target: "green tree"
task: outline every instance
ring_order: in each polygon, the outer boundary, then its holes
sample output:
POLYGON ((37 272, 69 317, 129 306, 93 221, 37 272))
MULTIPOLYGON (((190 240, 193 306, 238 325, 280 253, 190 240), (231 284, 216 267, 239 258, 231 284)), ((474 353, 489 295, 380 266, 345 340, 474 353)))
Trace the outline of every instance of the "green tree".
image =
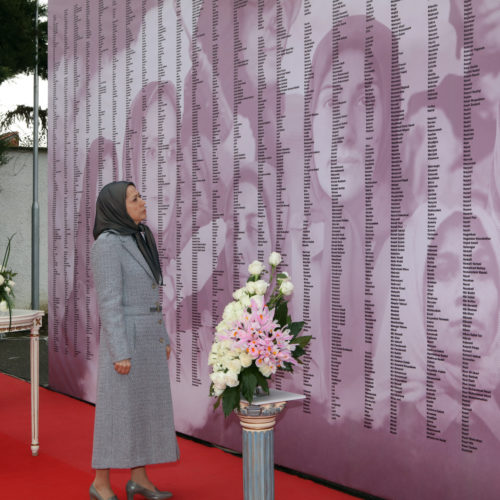
POLYGON ((41 78, 47 79, 47 22, 46 18, 47 10, 45 6, 39 6, 39 21, 37 30, 35 23, 36 2, 32 0, 0 0, 0 55, 0 84, 9 79, 23 73, 30 74, 34 72, 35 66, 35 43, 38 32, 38 71, 41 78))
MULTIPOLYGON (((4 82, 21 74, 33 74, 35 69, 35 53, 36 41, 38 37, 38 73, 41 78, 46 79, 48 74, 47 63, 47 7, 39 4, 38 11, 38 29, 36 25, 36 0, 0 0, 0 45, 0 85, 4 82)), ((7 112, 0 121, 0 130, 4 131, 18 120, 23 121, 31 125, 33 121, 33 107, 18 105, 7 112)), ((41 120, 41 138, 47 131, 46 124, 47 110, 39 109, 41 120)), ((5 162, 5 153, 8 147, 4 144, 0 144, 0 165, 5 162)))

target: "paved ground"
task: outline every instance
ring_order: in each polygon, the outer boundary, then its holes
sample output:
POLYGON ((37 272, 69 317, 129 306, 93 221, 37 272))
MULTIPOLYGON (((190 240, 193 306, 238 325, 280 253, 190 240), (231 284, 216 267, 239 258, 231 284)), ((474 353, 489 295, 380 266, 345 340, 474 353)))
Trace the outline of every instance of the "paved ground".
MULTIPOLYGON (((17 377, 26 380, 30 381, 30 344, 29 331, 24 332, 19 332, 15 334, 8 334, 0 338, 0 371, 17 377)), ((40 368, 39 375, 40 385, 48 387, 48 344, 46 331, 46 327, 41 332, 39 344, 39 350, 40 368)), ((46 317, 44 317, 44 324, 46 325, 46 317)))

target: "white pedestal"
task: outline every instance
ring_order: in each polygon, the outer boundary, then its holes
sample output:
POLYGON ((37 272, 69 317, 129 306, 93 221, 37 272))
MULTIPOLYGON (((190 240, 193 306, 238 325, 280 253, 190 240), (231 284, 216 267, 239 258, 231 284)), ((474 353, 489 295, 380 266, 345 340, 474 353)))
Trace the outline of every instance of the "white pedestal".
POLYGON ((33 456, 37 456, 39 449, 39 443, 38 439, 39 435, 39 330, 42 324, 42 319, 45 311, 23 310, 14 309, 12 312, 12 319, 10 329, 9 326, 10 319, 9 314, 0 316, 0 333, 15 332, 30 330, 30 362, 31 384, 31 450, 33 456))
POLYGON ((256 396, 251 405, 245 401, 240 401, 240 410, 236 412, 240 420, 242 431, 244 482, 244 500, 274 500, 274 427, 277 415, 282 411, 288 401, 304 399, 304 395, 270 389, 270 394, 256 396))

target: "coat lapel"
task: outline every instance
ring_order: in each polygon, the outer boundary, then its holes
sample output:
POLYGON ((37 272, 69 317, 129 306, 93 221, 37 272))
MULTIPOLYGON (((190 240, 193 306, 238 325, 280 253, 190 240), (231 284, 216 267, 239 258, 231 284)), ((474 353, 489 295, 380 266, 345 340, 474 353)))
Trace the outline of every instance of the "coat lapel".
POLYGON ((120 236, 121 241, 123 246, 142 267, 153 280, 155 279, 144 257, 140 251, 136 243, 131 236, 120 236))

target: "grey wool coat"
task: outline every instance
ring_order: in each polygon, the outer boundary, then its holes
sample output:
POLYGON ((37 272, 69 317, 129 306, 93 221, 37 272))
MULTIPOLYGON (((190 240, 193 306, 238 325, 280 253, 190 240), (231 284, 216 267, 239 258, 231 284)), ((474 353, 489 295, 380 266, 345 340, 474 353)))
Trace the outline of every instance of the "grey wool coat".
POLYGON ((150 464, 176 461, 179 455, 174 425, 168 366, 166 356, 166 346, 169 342, 161 312, 154 310, 160 304, 159 289, 148 266, 132 236, 105 231, 97 239, 92 247, 91 260, 98 301, 101 324, 98 371, 98 380, 92 464, 92 468, 128 468, 150 464), (114 369, 113 362, 131 358, 131 369, 128 375, 118 374, 114 369))

